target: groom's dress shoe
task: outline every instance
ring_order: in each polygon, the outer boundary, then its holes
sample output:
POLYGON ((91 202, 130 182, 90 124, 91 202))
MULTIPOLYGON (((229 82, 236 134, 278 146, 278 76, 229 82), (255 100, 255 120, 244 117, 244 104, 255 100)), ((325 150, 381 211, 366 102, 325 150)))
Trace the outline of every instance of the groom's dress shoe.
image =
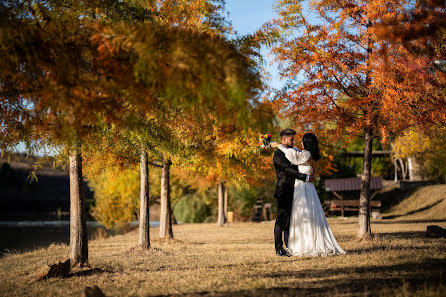
POLYGON ((290 253, 283 249, 276 251, 276 255, 278 256, 289 257, 292 255, 290 253))

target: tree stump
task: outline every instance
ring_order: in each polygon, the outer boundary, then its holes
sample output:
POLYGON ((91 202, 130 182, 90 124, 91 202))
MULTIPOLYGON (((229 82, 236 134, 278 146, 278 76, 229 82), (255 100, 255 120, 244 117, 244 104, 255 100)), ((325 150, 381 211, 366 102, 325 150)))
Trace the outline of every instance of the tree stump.
POLYGON ((39 280, 54 277, 64 277, 68 275, 70 271, 70 260, 68 257, 68 259, 61 261, 58 262, 54 264, 44 266, 39 273, 38 278, 39 280))

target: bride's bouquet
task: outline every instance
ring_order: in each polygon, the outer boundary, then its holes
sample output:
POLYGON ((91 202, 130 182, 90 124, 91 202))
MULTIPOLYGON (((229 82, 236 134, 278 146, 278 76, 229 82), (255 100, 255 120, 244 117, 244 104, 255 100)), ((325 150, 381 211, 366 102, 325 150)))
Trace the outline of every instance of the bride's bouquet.
POLYGON ((259 143, 260 149, 267 149, 271 147, 272 137, 272 135, 270 134, 264 134, 259 136, 259 143))

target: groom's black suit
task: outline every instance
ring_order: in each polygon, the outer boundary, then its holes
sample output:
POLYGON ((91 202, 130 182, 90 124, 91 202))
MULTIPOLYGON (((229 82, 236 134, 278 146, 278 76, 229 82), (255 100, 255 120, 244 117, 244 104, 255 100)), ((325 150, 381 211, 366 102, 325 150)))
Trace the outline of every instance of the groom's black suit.
POLYGON ((294 189, 295 180, 298 179, 306 181, 307 174, 299 173, 298 166, 294 165, 286 158, 284 153, 279 149, 277 149, 274 154, 273 160, 277 176, 277 183, 276 190, 274 195, 278 202, 277 216, 274 229, 275 245, 276 252, 283 248, 282 233, 284 234, 285 245, 288 245, 288 240, 290 220, 294 189))

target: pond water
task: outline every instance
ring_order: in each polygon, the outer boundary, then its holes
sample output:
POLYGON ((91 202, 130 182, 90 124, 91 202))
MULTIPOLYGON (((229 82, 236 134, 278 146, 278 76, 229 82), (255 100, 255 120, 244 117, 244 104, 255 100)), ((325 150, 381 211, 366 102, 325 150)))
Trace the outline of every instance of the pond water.
MULTIPOLYGON (((69 244, 69 235, 70 231, 69 225, 69 221, 0 221, 0 254, 17 251, 22 252, 48 246, 53 243, 60 243, 69 244)), ((96 230, 103 226, 95 221, 87 221, 87 232, 89 239, 91 239, 96 230)), ((159 222, 154 221, 149 223, 151 227, 155 227, 159 226, 159 222)), ((133 228, 138 226, 138 222, 135 221, 130 224, 133 228)))

